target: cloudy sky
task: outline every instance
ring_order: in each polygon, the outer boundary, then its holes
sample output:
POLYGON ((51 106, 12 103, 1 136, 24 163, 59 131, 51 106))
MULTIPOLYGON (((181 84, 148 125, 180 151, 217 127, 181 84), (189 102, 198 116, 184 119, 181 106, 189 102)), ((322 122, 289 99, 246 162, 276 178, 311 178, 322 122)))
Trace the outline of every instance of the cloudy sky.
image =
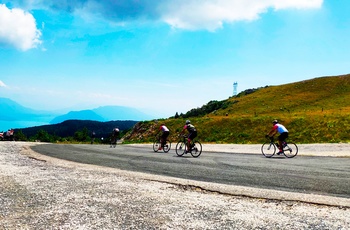
POLYGON ((152 0, 16 0, 12 1, 0 0, 0 97, 10 98, 24 106, 36 109, 54 110, 67 108, 74 109, 87 109, 105 105, 122 105, 136 108, 166 117, 201 106, 212 100, 223 100, 233 95, 233 82, 238 82, 238 92, 248 89, 269 85, 278 85, 317 77, 350 73, 350 0, 344 0, 152 0))

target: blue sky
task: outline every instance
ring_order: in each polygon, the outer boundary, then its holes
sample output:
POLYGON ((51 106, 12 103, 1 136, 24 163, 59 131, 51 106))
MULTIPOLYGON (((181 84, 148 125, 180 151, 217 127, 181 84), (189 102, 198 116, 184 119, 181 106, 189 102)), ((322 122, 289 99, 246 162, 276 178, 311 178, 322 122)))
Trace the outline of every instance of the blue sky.
POLYGON ((350 73, 350 1, 346 0, 167 0, 160 1, 154 0, 78 0, 74 1, 62 0, 20 0, 8 1, 0 0, 0 97, 9 98, 27 107, 40 110, 81 109, 90 109, 105 105, 117 105, 133 107, 163 117, 173 116, 177 112, 181 113, 203 105, 212 100, 223 100, 233 95, 233 82, 238 82, 238 92, 248 89, 269 85, 279 85, 324 76, 330 76, 350 73))

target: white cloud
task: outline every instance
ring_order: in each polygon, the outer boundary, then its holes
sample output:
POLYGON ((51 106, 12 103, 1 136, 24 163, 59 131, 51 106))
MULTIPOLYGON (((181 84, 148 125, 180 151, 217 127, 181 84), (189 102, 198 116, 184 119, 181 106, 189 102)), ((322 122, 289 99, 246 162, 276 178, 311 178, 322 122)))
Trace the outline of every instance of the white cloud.
POLYGON ((4 43, 15 47, 19 49, 24 51, 33 48, 37 47, 37 45, 41 44, 40 35, 41 37, 41 32, 36 27, 36 22, 34 18, 31 14, 24 11, 18 8, 8 9, 5 4, 0 4, 0 43, 4 43))
POLYGON ((6 87, 5 83, 3 83, 0 79, 0 87, 6 87))
MULTIPOLYGON (((162 20, 174 28, 193 30, 203 29, 213 31, 222 27, 224 23, 231 23, 244 20, 248 21, 258 19, 260 15, 270 9, 278 10, 285 9, 316 9, 321 8, 324 0, 160 0, 136 0, 138 1, 122 0, 115 1, 107 0, 77 0, 73 1, 41 0, 33 0, 29 1, 20 1, 23 7, 27 9, 50 9, 56 11, 65 11, 69 13, 78 15, 84 19, 98 17, 102 17, 112 22, 119 23, 127 23, 128 21, 143 20, 162 20)), ((32 37, 38 40, 37 31, 32 26, 32 37)), ((21 11, 22 15, 32 16, 21 11)), ((3 8, 8 10, 3 4, 3 8)))
POLYGON ((161 6, 163 14, 163 20, 175 28, 188 29, 193 30, 200 29, 215 30, 222 27, 223 23, 230 23, 243 20, 254 20, 258 18, 260 14, 265 12, 270 8, 277 10, 290 8, 303 9, 321 8, 323 0, 242 0, 189 0, 185 1, 181 0, 172 0, 161 6))
POLYGON ((293 8, 300 9, 319 8, 322 6, 323 2, 323 0, 284 0, 286 1, 275 0, 273 4, 273 6, 277 11, 278 9, 293 8))

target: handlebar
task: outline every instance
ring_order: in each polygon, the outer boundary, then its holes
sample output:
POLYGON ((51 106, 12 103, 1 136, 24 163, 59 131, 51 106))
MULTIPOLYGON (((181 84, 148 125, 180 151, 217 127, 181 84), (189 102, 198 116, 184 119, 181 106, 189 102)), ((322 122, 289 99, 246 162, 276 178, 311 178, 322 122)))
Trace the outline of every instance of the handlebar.
POLYGON ((272 142, 274 141, 274 137, 273 136, 271 137, 268 135, 266 135, 264 136, 272 142))

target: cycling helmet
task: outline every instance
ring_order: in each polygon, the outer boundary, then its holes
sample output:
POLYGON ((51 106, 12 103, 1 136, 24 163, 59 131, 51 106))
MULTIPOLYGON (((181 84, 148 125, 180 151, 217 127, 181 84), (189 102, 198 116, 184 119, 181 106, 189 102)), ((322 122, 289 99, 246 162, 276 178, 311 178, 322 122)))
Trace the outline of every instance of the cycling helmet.
POLYGON ((276 124, 278 123, 278 120, 275 120, 271 123, 276 124))
POLYGON ((190 120, 186 120, 186 125, 191 123, 190 120))

